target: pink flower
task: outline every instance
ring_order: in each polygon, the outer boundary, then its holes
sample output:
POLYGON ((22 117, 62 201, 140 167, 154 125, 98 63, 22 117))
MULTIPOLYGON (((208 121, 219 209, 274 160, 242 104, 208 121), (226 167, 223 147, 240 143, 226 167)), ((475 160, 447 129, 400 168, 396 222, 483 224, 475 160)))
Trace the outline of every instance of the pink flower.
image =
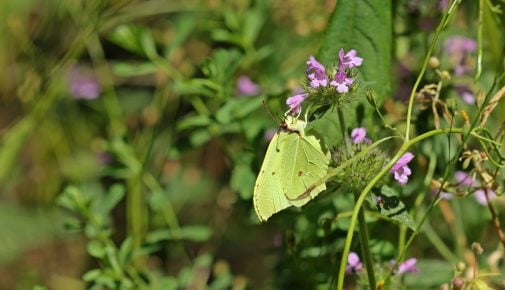
POLYGON ((335 75, 334 81, 333 79, 330 84, 331 85, 335 87, 336 87, 337 92, 341 93, 345 93, 349 91, 349 86, 353 83, 353 79, 352 78, 348 78, 345 72, 343 71, 338 71, 335 75))
MULTIPOLYGON (((397 274, 410 273, 415 273, 419 272, 419 270, 416 266, 417 262, 417 259, 415 258, 410 258, 403 262, 398 265, 398 267, 397 274)), ((394 260, 391 262, 394 263, 394 260)))
POLYGON ((350 252, 348 256, 348 263, 346 267, 346 273, 354 273, 360 271, 363 267, 362 263, 361 263, 358 255, 354 252, 350 252))
POLYGON ((307 64, 307 68, 306 70, 307 76, 310 81, 310 86, 313 88, 317 88, 321 86, 327 86, 328 82, 328 77, 325 70, 325 67, 320 63, 312 56, 310 56, 308 61, 306 62, 307 64))
POLYGON ((367 138, 366 137, 366 129, 361 127, 360 128, 356 128, 352 130, 351 135, 352 140, 354 144, 365 143, 370 144, 371 142, 371 140, 367 138))
POLYGON ((91 100, 95 99, 99 97, 101 93, 101 87, 95 75, 90 72, 85 72, 76 66, 74 66, 69 70, 70 91, 71 95, 76 99, 82 99, 91 100))
MULTIPOLYGON (((476 191, 475 192, 475 198, 478 203, 482 205, 487 205, 486 192, 485 193, 484 189, 480 189, 476 191)), ((493 190, 489 188, 487 188, 487 196, 490 201, 494 199, 496 196, 493 190)))
POLYGON ((394 174, 394 178, 402 185, 406 184, 408 181, 408 176, 411 175, 411 171, 409 167, 407 165, 414 157, 413 153, 407 152, 403 154, 390 170, 391 171, 389 172, 394 174))
POLYGON ((475 179, 463 171, 456 171, 454 176, 459 186, 469 186, 471 187, 475 185, 476 183, 475 179))
POLYGON ((477 42, 474 40, 470 38, 459 36, 453 36, 448 38, 447 38, 446 42, 445 40, 444 48, 447 53, 451 54, 458 53, 456 54, 463 53, 468 53, 476 51, 477 47, 477 42))
MULTIPOLYGON (((456 89, 462 100, 467 104, 471 105, 475 104, 475 97, 472 92, 468 87, 464 86, 457 86, 456 89)), ((459 67, 458 65, 455 69, 455 73, 458 74, 457 72, 459 67)))
POLYGON ((289 112, 291 112, 295 114, 299 114, 301 111, 301 105, 305 99, 308 95, 307 93, 303 93, 301 94, 296 95, 289 97, 286 101, 286 103, 290 108, 289 112))
POLYGON ((260 91, 259 86, 255 83, 247 76, 240 76, 237 81, 236 95, 241 96, 249 96, 258 95, 260 91))
POLYGON ((357 51, 355 50, 354 49, 345 54, 344 50, 340 48, 339 55, 339 70, 344 70, 345 68, 349 68, 356 67, 361 65, 363 61, 363 59, 357 56, 357 51))

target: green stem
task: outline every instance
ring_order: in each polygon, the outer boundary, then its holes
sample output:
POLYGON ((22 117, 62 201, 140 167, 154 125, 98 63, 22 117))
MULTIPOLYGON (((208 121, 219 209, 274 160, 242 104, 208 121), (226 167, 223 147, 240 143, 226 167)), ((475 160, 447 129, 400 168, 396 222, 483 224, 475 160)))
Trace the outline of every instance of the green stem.
MULTIPOLYGON (((358 213, 359 231, 359 235, 362 253, 367 271, 368 281, 369 281, 370 289, 375 289, 376 285, 375 276, 373 265, 373 259, 370 251, 370 247, 368 241, 369 237, 368 235, 368 231, 365 218, 364 210, 361 208, 358 213)), ((355 193, 355 200, 357 201, 359 197, 358 193, 355 193)))
POLYGON ((436 32, 432 39, 431 44, 424 60, 423 65, 410 94, 408 107, 407 114, 406 129, 405 138, 405 142, 408 142, 410 138, 410 130, 414 100, 417 89, 423 77, 427 67, 428 63, 441 32, 448 22, 450 16, 454 11, 456 6, 459 1, 458 0, 454 0, 451 4, 447 12, 442 19, 440 23, 437 27, 436 32))
MULTIPOLYGON (((366 266, 368 279, 370 287, 375 288, 376 283, 375 280, 375 275, 373 267, 373 261, 368 241, 368 231, 366 223, 364 211, 359 205, 359 226, 360 230, 359 235, 362 255, 366 266)), ((345 146, 346 155, 348 159, 351 157, 351 149, 350 142, 348 142, 347 137, 345 121, 344 115, 340 107, 338 107, 337 112, 342 138, 344 142, 345 146)), ((355 193, 355 198, 357 201, 359 197, 358 193, 355 193)))
POLYGON ((337 113, 339 120, 340 128, 342 137, 342 141, 343 139, 345 145, 346 157, 349 158, 350 156, 351 150, 349 142, 347 142, 347 137, 346 128, 347 130, 345 123, 344 115, 340 107, 338 108, 337 109, 337 113))
MULTIPOLYGON (((390 169, 405 152, 412 146, 427 138, 440 134, 455 133, 462 133, 464 129, 458 128, 453 128, 449 129, 438 129, 427 132, 416 137, 411 140, 404 143, 399 150, 390 161, 366 186, 357 199, 347 234, 343 253, 343 257, 340 264, 338 279, 337 289, 342 290, 345 276, 345 268, 347 263, 347 259, 350 249, 359 211, 367 195, 375 185, 390 169)), ((471 132, 469 133, 473 135, 475 133, 471 132)))

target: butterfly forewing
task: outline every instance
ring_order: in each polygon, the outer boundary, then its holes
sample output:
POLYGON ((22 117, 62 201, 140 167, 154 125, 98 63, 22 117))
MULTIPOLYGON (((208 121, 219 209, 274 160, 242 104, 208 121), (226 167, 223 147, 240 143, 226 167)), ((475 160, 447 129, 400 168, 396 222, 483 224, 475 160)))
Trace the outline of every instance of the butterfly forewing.
POLYGON ((281 182, 281 176, 280 172, 283 153, 284 155, 285 140, 288 135, 288 132, 280 131, 272 139, 268 147, 264 160, 257 178, 254 190, 254 198, 253 200, 256 212, 261 221, 265 221, 274 214, 290 206, 291 206, 282 191, 281 182))

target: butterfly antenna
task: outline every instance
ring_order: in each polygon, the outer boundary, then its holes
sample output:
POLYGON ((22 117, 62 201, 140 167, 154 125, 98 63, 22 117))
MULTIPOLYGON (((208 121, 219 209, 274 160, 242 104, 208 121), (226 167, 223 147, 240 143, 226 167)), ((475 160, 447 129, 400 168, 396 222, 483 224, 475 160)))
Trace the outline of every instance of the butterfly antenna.
POLYGON ((270 116, 274 121, 280 121, 279 117, 274 116, 267 105, 265 101, 266 100, 262 100, 262 104, 264 109, 270 116))

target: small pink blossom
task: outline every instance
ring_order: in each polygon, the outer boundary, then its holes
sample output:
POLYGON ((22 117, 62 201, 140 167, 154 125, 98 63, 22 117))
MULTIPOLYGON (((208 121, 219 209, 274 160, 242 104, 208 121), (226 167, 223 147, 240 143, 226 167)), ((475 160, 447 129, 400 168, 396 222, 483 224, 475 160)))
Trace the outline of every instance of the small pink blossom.
POLYGON ((352 140, 354 144, 364 143, 369 144, 371 143, 371 140, 367 138, 366 137, 366 129, 361 127, 360 128, 356 128, 352 130, 351 135, 352 140))
POLYGON ((83 99, 90 100, 97 99, 100 95, 102 90, 97 78, 93 73, 82 70, 78 66, 73 66, 70 70, 68 75, 70 83, 70 92, 72 96, 76 99, 83 99))
POLYGON ((325 67, 320 63, 312 56, 310 56, 308 61, 306 62, 307 64, 307 68, 306 70, 307 76, 310 81, 310 86, 313 88, 317 88, 321 86, 323 86, 323 87, 328 85, 328 77, 326 73, 325 67))
POLYGON ((237 85, 236 92, 238 96, 252 96, 257 95, 259 94, 260 90, 259 86, 255 83, 247 76, 240 76, 237 81, 237 85))
POLYGON ((447 38, 447 39, 444 44, 444 48, 446 52, 450 54, 457 53, 470 53, 476 51, 477 47, 477 42, 473 39, 465 37, 459 36, 454 36, 447 38))
POLYGON ((475 185, 476 183, 475 179, 466 173, 466 172, 457 170, 459 171, 456 171, 454 177, 456 180, 459 186, 469 186, 471 187, 475 185))
POLYGON ((339 54, 339 70, 344 70, 345 68, 349 68, 356 67, 361 65, 363 61, 363 59, 357 56, 357 51, 353 49, 346 53, 345 53, 343 49, 340 49, 339 54))
MULTIPOLYGON (((417 263, 417 259, 415 258, 410 258, 403 262, 398 265, 398 267, 397 274, 410 273, 415 273, 419 272, 419 270, 416 265, 417 263)), ((392 262, 394 263, 394 259, 392 262)))
POLYGON ((389 172, 394 174, 394 178, 402 185, 406 184, 408 181, 408 176, 411 175, 411 171, 409 167, 407 165, 414 157, 413 153, 407 152, 403 154, 390 170, 391 171, 389 172))
MULTIPOLYGON (((463 101, 467 104, 471 105, 475 104, 475 97, 471 90, 468 87, 464 86, 458 86, 457 85, 456 90, 463 101)), ((455 74, 458 74, 456 73, 457 71, 459 66, 458 65, 455 69, 455 74)))
POLYGON ((348 262, 346 268, 346 273, 354 273, 360 271, 363 267, 362 263, 360 261, 358 254, 354 252, 350 252, 348 256, 348 262))
MULTIPOLYGON (((478 203, 482 205, 487 205, 486 192, 485 193, 484 189, 480 189, 476 191, 475 192, 475 198, 478 203)), ((487 196, 490 201, 494 199, 496 196, 493 190, 489 188, 487 188, 487 196)))
POLYGON ((305 99, 308 95, 307 93, 301 93, 303 94, 299 94, 289 97, 286 101, 286 103, 290 108, 289 112, 291 112, 295 114, 300 114, 301 110, 301 105, 305 99))
POLYGON ((336 87, 337 92, 341 93, 345 93, 349 91, 349 86, 353 83, 353 79, 347 77, 346 73, 342 71, 338 71, 335 75, 334 81, 333 79, 330 84, 331 85, 335 87, 336 87))

